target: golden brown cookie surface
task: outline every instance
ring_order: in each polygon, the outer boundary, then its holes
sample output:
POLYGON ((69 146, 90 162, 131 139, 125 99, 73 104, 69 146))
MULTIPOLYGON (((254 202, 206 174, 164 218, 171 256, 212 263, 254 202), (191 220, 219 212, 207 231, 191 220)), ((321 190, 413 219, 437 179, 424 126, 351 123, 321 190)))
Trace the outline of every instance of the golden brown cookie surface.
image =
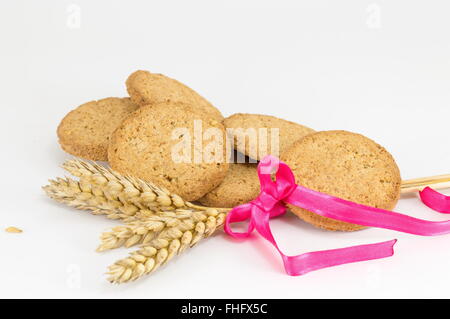
POLYGON ((107 151, 110 137, 114 130, 134 111, 139 107, 128 98, 117 98, 111 97, 95 101, 91 101, 80 106, 66 115, 61 122, 57 131, 60 145, 66 152, 79 157, 92 160, 107 161, 107 151))
POLYGON ((225 119, 223 122, 228 131, 232 129, 235 148, 242 153, 252 158, 259 160, 266 155, 270 154, 278 157, 286 149, 294 142, 304 136, 314 132, 314 130, 299 124, 274 117, 266 115, 237 113, 225 119), (278 147, 275 145, 278 140, 278 147))
POLYGON ((130 75, 126 82, 128 92, 133 102, 139 105, 152 105, 164 102, 180 102, 195 111, 196 110, 203 112, 210 115, 210 117, 218 121, 222 121, 223 117, 219 110, 216 108, 208 101, 193 90, 180 82, 176 80, 163 75, 141 70, 138 70, 130 75))
MULTIPOLYGON (((342 131, 325 131, 315 133, 304 137, 296 142, 282 154, 281 160, 290 166, 295 176, 297 184, 328 194, 365 205, 391 210, 395 207, 400 195, 401 179, 399 169, 393 157, 381 146, 363 135, 342 131)), ((343 222, 324 217, 292 205, 288 205, 291 211, 307 222, 324 229, 331 230, 352 231, 365 228, 361 226, 343 222)))
POLYGON ((260 191, 260 185, 257 170, 257 164, 243 163, 231 163, 227 174, 221 184, 201 198, 199 202, 206 206, 213 207, 220 207, 231 208, 249 202, 257 197, 260 191))
POLYGON ((128 174, 154 183, 165 188, 189 201, 197 200, 220 184, 225 177, 228 169, 228 164, 225 159, 226 135, 222 124, 212 119, 208 114, 193 112, 185 104, 169 102, 141 107, 122 123, 112 136, 108 152, 108 158, 112 168, 123 174, 128 174), (194 130, 199 128, 200 122, 204 134, 199 136, 194 130))

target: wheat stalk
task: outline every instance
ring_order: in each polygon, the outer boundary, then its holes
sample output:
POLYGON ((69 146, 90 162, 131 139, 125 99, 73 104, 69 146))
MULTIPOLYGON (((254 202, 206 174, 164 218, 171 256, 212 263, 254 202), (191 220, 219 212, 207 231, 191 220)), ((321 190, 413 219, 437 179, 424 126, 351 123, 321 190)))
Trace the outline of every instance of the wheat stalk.
MULTIPOLYGON (((48 196, 57 201, 78 209, 91 211, 95 214, 101 214, 113 219, 120 219, 127 222, 148 217, 156 213, 164 211, 173 211, 182 208, 201 210, 207 210, 207 207, 197 205, 184 201, 181 197, 151 183, 129 176, 124 176, 110 169, 97 164, 78 160, 69 160, 63 164, 63 168, 73 175, 79 178, 79 182, 68 177, 49 181, 49 185, 42 187, 48 196)), ((228 211, 223 208, 216 208, 220 211, 228 211)))
POLYGON ((187 248, 195 245, 202 239, 208 237, 214 233, 218 227, 222 226, 224 222, 226 214, 213 209, 207 212, 199 211, 193 211, 187 221, 182 221, 175 226, 166 228, 160 232, 157 236, 144 245, 138 250, 133 252, 126 258, 118 261, 109 267, 108 276, 108 280, 113 283, 122 283, 136 280, 144 275, 152 273, 160 267, 182 252, 187 248))

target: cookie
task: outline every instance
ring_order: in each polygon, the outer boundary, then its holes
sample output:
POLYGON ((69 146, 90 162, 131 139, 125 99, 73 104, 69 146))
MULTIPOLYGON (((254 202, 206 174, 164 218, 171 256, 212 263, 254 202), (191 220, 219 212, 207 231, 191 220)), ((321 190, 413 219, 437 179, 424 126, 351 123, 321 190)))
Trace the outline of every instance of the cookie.
MULTIPOLYGON (((282 154, 281 160, 290 166, 295 176, 297 183, 311 189, 362 204, 383 209, 392 210, 398 201, 400 194, 401 178, 398 166, 392 156, 384 148, 365 136, 345 131, 325 131, 311 134, 297 141, 282 154)), ((288 205, 291 211, 305 221, 321 228, 329 230, 353 231, 365 228, 364 226, 356 225, 324 217, 295 206, 288 205)))
POLYGON ((230 164, 228 172, 221 184, 213 190, 208 193, 198 201, 203 205, 211 207, 220 207, 231 208, 249 202, 257 197, 260 192, 260 184, 257 172, 257 164, 239 163, 230 164))
POLYGON ((107 161, 107 151, 110 137, 113 132, 123 121, 127 117, 139 107, 128 98, 117 98, 111 97, 95 101, 91 101, 80 106, 66 115, 61 122, 57 130, 59 142, 64 151, 76 156, 87 159, 97 161, 107 161))
POLYGON ((222 121, 223 117, 219 110, 204 98, 190 88, 174 79, 168 77, 161 74, 151 73, 147 71, 139 70, 130 75, 126 81, 126 86, 129 94, 133 102, 139 105, 152 105, 164 102, 180 102, 186 104, 188 107, 210 115, 210 117, 218 121, 222 121))
POLYGON ((267 115, 251 114, 237 113, 223 120, 223 122, 234 142, 234 147, 240 152, 254 159, 259 160, 269 154, 279 157, 292 143, 306 135, 314 132, 314 130, 299 124, 267 115))
POLYGON ((228 169, 228 164, 226 160, 226 136, 223 125, 219 122, 211 119, 209 115, 199 112, 194 112, 184 103, 168 102, 151 105, 142 106, 121 124, 112 136, 108 151, 108 159, 112 168, 122 174, 126 174, 152 182, 179 195, 185 200, 192 201, 199 199, 219 185, 225 177, 228 169))

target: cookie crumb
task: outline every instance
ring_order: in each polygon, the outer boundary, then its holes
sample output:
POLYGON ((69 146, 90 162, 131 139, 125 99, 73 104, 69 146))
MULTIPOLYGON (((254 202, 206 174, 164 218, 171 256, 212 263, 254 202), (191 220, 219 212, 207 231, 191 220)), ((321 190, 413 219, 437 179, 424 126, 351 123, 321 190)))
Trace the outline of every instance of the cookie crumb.
POLYGON ((20 233, 24 232, 20 229, 16 227, 11 226, 11 227, 6 228, 5 231, 9 233, 20 233))

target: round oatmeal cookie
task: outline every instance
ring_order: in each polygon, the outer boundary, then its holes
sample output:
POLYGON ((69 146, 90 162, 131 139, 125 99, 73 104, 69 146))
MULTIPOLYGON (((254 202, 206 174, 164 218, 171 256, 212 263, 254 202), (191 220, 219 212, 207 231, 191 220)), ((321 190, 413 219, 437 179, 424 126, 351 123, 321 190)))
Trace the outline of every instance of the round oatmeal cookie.
POLYGON ((111 97, 86 103, 80 106, 66 115, 58 126, 57 133, 60 144, 64 151, 76 156, 86 159, 97 161, 107 161, 107 151, 110 137, 114 130, 134 111, 139 107, 132 102, 130 98, 121 98, 111 97))
POLYGON ((223 123, 226 128, 229 135, 234 141, 234 147, 240 152, 254 159, 260 160, 266 155, 270 154, 279 157, 292 143, 308 134, 313 133, 314 130, 299 124, 271 116, 267 115, 251 114, 238 113, 224 119, 223 123))
MULTIPOLYGON (((358 203, 383 209, 392 210, 398 201, 400 195, 401 179, 399 169, 393 157, 384 148, 365 136, 345 131, 323 131, 306 136, 293 144, 282 154, 281 160, 290 166, 295 176, 297 183, 308 188, 358 203)), ((329 230, 352 231, 359 230, 366 227, 327 218, 292 205, 288 205, 291 211, 305 221, 315 226, 329 230)))
POLYGON ((152 105, 164 102, 181 102, 193 110, 198 110, 210 115, 210 117, 218 121, 222 121, 223 117, 220 111, 216 108, 208 101, 190 88, 176 80, 160 74, 152 73, 148 71, 138 70, 131 74, 126 81, 127 90, 133 102, 139 105, 152 105))
POLYGON ((226 160, 226 136, 223 125, 206 114, 199 112, 194 112, 183 103, 169 102, 142 106, 121 124, 119 128, 113 133, 108 151, 108 159, 112 168, 122 174, 126 174, 152 182, 171 191, 186 200, 191 201, 197 200, 219 185, 225 177, 228 169, 228 164, 226 160))
POLYGON ((231 208, 249 202, 257 197, 260 192, 260 185, 257 170, 257 164, 243 163, 231 163, 227 174, 221 184, 199 200, 200 203, 206 206, 213 207, 218 207, 231 208))

